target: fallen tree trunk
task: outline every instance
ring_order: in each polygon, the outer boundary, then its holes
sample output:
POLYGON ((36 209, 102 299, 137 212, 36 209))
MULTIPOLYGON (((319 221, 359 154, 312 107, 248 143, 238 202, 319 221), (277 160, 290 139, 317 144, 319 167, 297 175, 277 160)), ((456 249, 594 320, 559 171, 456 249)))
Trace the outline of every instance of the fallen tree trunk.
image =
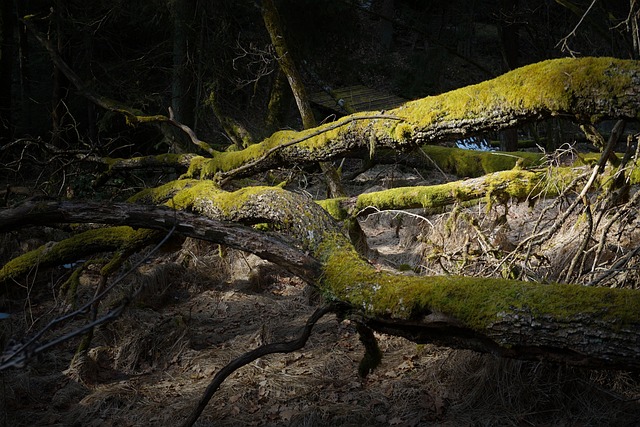
MULTIPOLYGON (((316 280, 321 270, 319 263, 300 250, 295 248, 292 243, 278 236, 259 232, 251 228, 233 223, 223 223, 217 220, 175 210, 160 206, 145 206, 128 203, 117 203, 108 205, 88 202, 50 201, 46 202, 28 202, 14 209, 0 212, 0 233, 31 225, 50 225, 58 223, 95 223, 121 225, 142 229, 171 230, 184 236, 222 244, 251 253, 281 266, 308 281, 316 280)), ((76 242, 82 242, 78 247, 79 252, 74 252, 54 260, 56 251, 60 254, 66 252, 55 245, 46 247, 46 252, 52 260, 49 264, 57 262, 68 262, 79 256, 85 257, 93 252, 114 250, 127 241, 134 232, 128 228, 90 230, 75 236, 70 244, 60 245, 73 247, 76 242)), ((28 253, 9 262, 0 271, 0 283, 23 274, 33 267, 33 263, 24 261, 42 262, 42 249, 35 253, 28 253)))
MULTIPOLYGON (((151 163, 172 164, 181 168, 187 161, 189 165, 185 178, 211 178, 217 175, 223 183, 231 178, 248 176, 284 164, 305 164, 323 162, 365 149, 374 154, 377 148, 412 149, 421 144, 434 144, 511 128, 552 117, 562 117, 583 124, 594 124, 607 119, 639 120, 640 116, 640 66, 637 61, 611 58, 567 58, 544 61, 519 68, 496 78, 439 95, 412 101, 390 111, 356 113, 332 123, 301 131, 281 131, 258 143, 239 151, 222 152, 211 149, 208 144, 197 139, 192 131, 169 117, 162 115, 149 116, 95 94, 79 78, 42 36, 34 33, 49 52, 55 64, 87 99, 104 108, 124 115, 130 124, 169 123, 184 130, 195 145, 199 146, 212 157, 195 156, 191 157, 152 159, 151 163)), ((112 167, 132 168, 144 163, 139 161, 132 165, 116 159, 104 161, 112 167)))
POLYGON ((347 302, 364 314, 367 325, 378 331, 407 338, 417 343, 434 343, 456 348, 466 348, 507 357, 529 360, 545 360, 593 368, 640 369, 640 319, 635 311, 640 307, 640 293, 634 290, 584 287, 570 284, 544 284, 492 278, 399 276, 385 272, 379 272, 353 255, 350 248, 336 248, 325 263, 324 285, 334 292, 337 300, 347 302))
MULTIPOLYGON (((420 343, 429 342, 459 348, 467 348, 513 358, 545 360, 587 367, 640 370, 640 292, 627 289, 597 288, 563 284, 542 284, 503 279, 464 277, 426 277, 408 276, 379 271, 360 257, 347 239, 334 227, 327 230, 323 225, 332 223, 327 214, 308 198, 277 188, 262 187, 247 194, 228 193, 223 203, 221 197, 208 198, 208 203, 192 188, 184 188, 173 194, 174 198, 204 214, 247 218, 252 213, 263 220, 269 215, 292 230, 299 230, 302 223, 306 228, 303 235, 298 235, 298 245, 303 247, 321 264, 321 269, 308 268, 319 264, 312 262, 304 267, 319 289, 330 300, 344 303, 369 326, 381 332, 402 336, 420 343), (289 210, 283 200, 296 206, 298 210, 289 210), (275 213, 272 206, 284 206, 275 213), (215 204, 224 204, 223 210, 215 204), (298 214, 305 211, 304 219, 298 214)), ((211 224, 200 222, 196 216, 170 212, 156 207, 132 207, 136 214, 121 214, 122 206, 102 206, 61 203, 43 203, 38 208, 9 210, 2 213, 4 228, 27 223, 41 224, 45 219, 66 222, 88 221, 95 222, 109 220, 138 225, 143 217, 147 224, 177 225, 199 239, 208 234, 197 228, 211 224)), ((223 242, 224 230, 217 230, 208 240, 223 242)), ((267 235, 255 234, 259 247, 269 239, 267 235)), ((243 239, 239 245, 251 249, 250 241, 243 239)), ((226 231, 237 232, 239 228, 230 226, 226 231)))
POLYGON ((531 122, 559 116, 581 123, 595 123, 607 119, 621 119, 638 120, 640 113, 640 66, 637 61, 608 58, 593 58, 546 60, 520 68, 491 80, 438 95, 409 102, 393 111, 358 113, 310 130, 278 132, 261 142, 238 152, 215 153, 213 158, 195 157, 187 173, 188 177, 210 178, 218 174, 223 178, 230 176, 247 176, 283 164, 313 163, 344 156, 356 150, 369 149, 373 153, 376 148, 411 149, 418 144, 433 144, 515 127, 531 122), (242 171, 232 172, 240 167, 242 171))
MULTIPOLYGON (((357 196, 322 200, 317 202, 336 219, 341 220, 351 217, 365 216, 374 212, 386 210, 423 209, 429 212, 435 212, 457 203, 484 200, 490 205, 495 201, 504 203, 511 200, 520 201, 528 200, 532 202, 541 197, 555 197, 579 177, 587 177, 589 170, 586 166, 574 168, 553 168, 533 170, 524 170, 516 169, 488 174, 480 177, 427 186, 401 187, 361 194, 357 196)), ((605 182, 611 176, 605 173, 599 180, 605 182)), ((638 177, 631 177, 630 182, 635 184, 638 177)))

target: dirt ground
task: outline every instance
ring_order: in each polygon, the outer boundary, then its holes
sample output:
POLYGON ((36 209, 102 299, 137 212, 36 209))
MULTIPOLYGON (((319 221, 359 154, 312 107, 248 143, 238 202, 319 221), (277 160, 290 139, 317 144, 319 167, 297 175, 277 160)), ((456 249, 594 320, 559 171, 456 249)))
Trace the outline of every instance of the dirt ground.
MULTIPOLYGON (((96 330, 87 361, 69 368, 79 339, 70 340, 41 355, 22 368, 0 371, 0 426, 177 426, 188 416, 216 372, 228 362, 261 344, 293 339, 321 301, 312 288, 278 268, 255 257, 201 242, 186 240, 178 251, 152 256, 135 273, 127 277, 102 306, 103 310, 116 305, 132 286, 144 285, 144 292, 119 319, 96 330)), ((382 364, 365 379, 356 374, 364 351, 353 322, 329 315, 319 321, 304 349, 292 353, 269 355, 238 370, 223 383, 196 425, 204 426, 640 426, 640 377, 637 373, 590 371, 564 366, 499 359, 489 355, 428 345, 419 345, 400 338, 377 335, 383 354, 382 364)), ((381 267, 406 265, 411 270, 428 273, 423 264, 426 239, 416 237, 428 232, 435 241, 436 230, 444 221, 442 216, 400 218, 396 213, 376 215, 361 223, 381 267)), ((59 294, 60 271, 37 279, 49 287, 22 300, 2 301, 13 317, 0 321, 3 338, 29 336, 52 319, 68 311, 73 302, 59 294)), ((81 302, 92 295, 98 275, 98 266, 86 266, 76 298, 81 302)), ((525 207, 511 210, 508 217, 514 229, 531 222, 525 207)), ((45 340, 77 329, 83 318, 51 328, 45 340)), ((24 236, 5 237, 4 245, 25 244, 24 236)), ((403 176, 407 179, 427 181, 423 177, 403 176)), ((503 238, 518 239, 513 231, 503 238)))

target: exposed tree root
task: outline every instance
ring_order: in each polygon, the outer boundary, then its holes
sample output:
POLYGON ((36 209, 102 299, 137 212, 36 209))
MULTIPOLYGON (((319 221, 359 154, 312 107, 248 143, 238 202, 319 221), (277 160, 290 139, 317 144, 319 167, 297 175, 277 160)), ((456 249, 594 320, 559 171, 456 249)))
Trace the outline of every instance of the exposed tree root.
POLYGON ((309 337, 316 322, 328 313, 338 311, 340 304, 328 304, 316 310, 313 314, 307 321, 300 336, 294 340, 283 342, 267 344, 259 347, 235 359, 218 371, 206 389, 197 405, 182 426, 189 427, 194 425, 209 402, 224 380, 235 371, 259 358, 269 354, 278 353, 290 353, 304 347, 309 337))

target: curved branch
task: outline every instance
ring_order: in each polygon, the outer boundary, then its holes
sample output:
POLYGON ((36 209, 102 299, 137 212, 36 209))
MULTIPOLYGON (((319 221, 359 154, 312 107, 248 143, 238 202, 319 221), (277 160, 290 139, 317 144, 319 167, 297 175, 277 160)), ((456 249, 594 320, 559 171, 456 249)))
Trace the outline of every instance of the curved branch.
POLYGON ((318 129, 301 137, 276 146, 269 149, 257 158, 248 162, 237 168, 229 171, 220 173, 217 177, 220 181, 220 186, 237 176, 242 176, 252 172, 260 167, 264 164, 267 158, 275 153, 293 145, 301 143, 327 132, 334 130, 358 120, 371 120, 380 119, 403 120, 395 116, 380 114, 354 117, 347 117, 329 125, 318 129))
MULTIPOLYGON (((10 230, 29 225, 49 225, 53 223, 99 223, 140 227, 142 232, 146 229, 166 230, 174 227, 177 234, 218 243, 253 253, 262 258, 278 264, 291 272, 308 281, 312 281, 319 276, 320 266, 318 262, 283 239, 274 235, 266 234, 238 224, 228 223, 160 206, 146 206, 127 203, 102 204, 85 202, 28 202, 16 208, 0 212, 0 232, 10 230)), ((129 236, 129 228, 107 232, 103 230, 92 230, 57 244, 57 250, 35 250, 39 252, 24 255, 38 260, 58 263, 62 260, 52 259, 61 251, 61 247, 73 246, 82 241, 78 247, 79 253, 73 252, 64 258, 64 262, 81 254, 85 256, 90 250, 89 246, 94 242, 95 247, 104 250, 118 248, 129 236), (107 245, 110 241, 105 238, 110 237, 114 242, 107 245)), ((17 264, 30 268, 29 264, 17 259, 0 268, 0 281, 9 279, 25 272, 14 269, 17 264)))
POLYGON ((116 279, 107 287, 97 294, 89 301, 77 309, 60 317, 55 318, 51 321, 25 342, 5 353, 0 358, 0 371, 4 370, 11 367, 20 367, 29 359, 45 351, 50 348, 93 329, 94 327, 104 323, 110 322, 118 318, 123 311, 137 296, 142 289, 140 286, 133 294, 126 297, 120 305, 112 309, 106 314, 98 318, 93 318, 92 321, 82 327, 62 335, 57 338, 39 345, 38 341, 44 334, 55 326, 80 315, 85 314, 92 305, 99 301, 119 283, 142 264, 165 243, 166 243, 173 233, 174 229, 171 229, 156 245, 156 246, 124 273, 116 279))
POLYGON ((265 355, 277 353, 289 353, 302 348, 306 343, 316 322, 328 313, 335 311, 339 307, 335 304, 330 304, 317 309, 307 321, 300 336, 294 340, 285 342, 267 344, 257 348, 235 359, 218 371, 206 389, 196 407, 182 425, 184 427, 188 427, 193 426, 212 397, 226 378, 238 369, 265 355))
MULTIPOLYGON (((640 370, 640 292, 629 289, 596 288, 565 284, 544 284, 492 278, 434 276, 430 277, 407 276, 378 270, 361 257, 326 212, 309 199, 279 188, 257 187, 230 193, 207 187, 211 182, 187 182, 180 191, 170 187, 177 205, 190 208, 208 216, 243 221, 255 221, 276 223, 291 234, 320 268, 310 273, 321 293, 330 300, 346 304, 362 316, 363 322, 375 330, 405 337, 420 343, 429 342, 459 348, 467 348, 512 358, 546 360, 590 367, 640 370), (198 192, 196 185, 204 186, 198 192)), ((186 225, 174 219, 172 211, 164 225, 176 224, 176 231, 186 225)), ((74 209, 73 216, 91 216, 91 210, 78 215, 74 209)), ((54 220, 71 220, 59 214, 54 220)), ((256 242, 242 241, 249 247, 256 242)), ((28 218, 31 214, 27 211, 21 216, 28 218)))

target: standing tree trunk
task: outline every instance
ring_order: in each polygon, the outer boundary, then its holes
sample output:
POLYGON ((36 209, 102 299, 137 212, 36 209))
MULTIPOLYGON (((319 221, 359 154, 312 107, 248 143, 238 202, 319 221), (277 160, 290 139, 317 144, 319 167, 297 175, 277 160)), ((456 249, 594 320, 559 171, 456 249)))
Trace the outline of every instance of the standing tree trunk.
POLYGON ((300 112, 304 128, 309 129, 316 126, 316 121, 301 77, 286 42, 279 14, 275 6, 274 0, 263 0, 263 5, 262 12, 265 25, 268 31, 277 56, 279 65, 286 76, 294 96, 297 105, 300 112))
POLYGON ((377 2, 377 12, 388 19, 381 19, 379 23, 379 40, 384 49, 388 51, 391 50, 393 42, 393 20, 395 11, 394 0, 382 0, 377 2))
POLYGON ((196 22, 196 2, 193 0, 178 0, 173 2, 174 6, 173 17, 173 70, 172 93, 172 106, 175 120, 192 128, 195 115, 194 81, 193 74, 190 70, 191 59, 195 42, 194 22, 196 22))
MULTIPOLYGON (((263 0, 263 17, 264 21, 277 55, 279 64, 281 69, 286 76, 292 91, 301 116, 304 129, 310 129, 316 127, 317 124, 300 74, 293 59, 291 52, 287 46, 280 17, 275 6, 274 0, 263 0)), ((345 194, 341 184, 339 174, 332 164, 325 162, 321 162, 320 165, 326 178, 330 197, 339 197, 345 194)))
POLYGON ((12 106, 12 80, 13 76, 14 44, 15 16, 12 5, 12 2, 6 0, 2 2, 0 13, 1 36, 0 53, 0 141, 10 139, 13 132, 13 121, 11 116, 12 106))
MULTIPOLYGON (((65 100, 67 96, 69 82, 60 68, 54 65, 53 73, 52 106, 52 144, 59 147, 59 142, 63 128, 63 119, 66 109, 65 100)), ((56 0, 54 14, 57 42, 57 50, 63 58, 67 55, 64 54, 65 48, 65 39, 63 31, 63 16, 65 8, 63 0, 56 0)))
MULTIPOLYGON (((17 55, 19 67, 19 94, 16 98, 17 102, 12 104, 12 108, 20 110, 20 119, 13 124, 17 127, 20 126, 25 129, 32 130, 32 108, 31 79, 29 67, 29 48, 27 27, 24 23, 20 22, 17 29, 18 45, 18 53, 17 55)), ((25 2, 18 0, 14 0, 14 4, 16 16, 25 16, 25 2)))
POLYGON ((269 103, 265 120, 265 125, 267 133, 270 134, 280 129, 284 123, 286 114, 291 100, 291 92, 288 86, 287 79, 281 68, 278 68, 275 72, 275 76, 272 83, 269 103))

